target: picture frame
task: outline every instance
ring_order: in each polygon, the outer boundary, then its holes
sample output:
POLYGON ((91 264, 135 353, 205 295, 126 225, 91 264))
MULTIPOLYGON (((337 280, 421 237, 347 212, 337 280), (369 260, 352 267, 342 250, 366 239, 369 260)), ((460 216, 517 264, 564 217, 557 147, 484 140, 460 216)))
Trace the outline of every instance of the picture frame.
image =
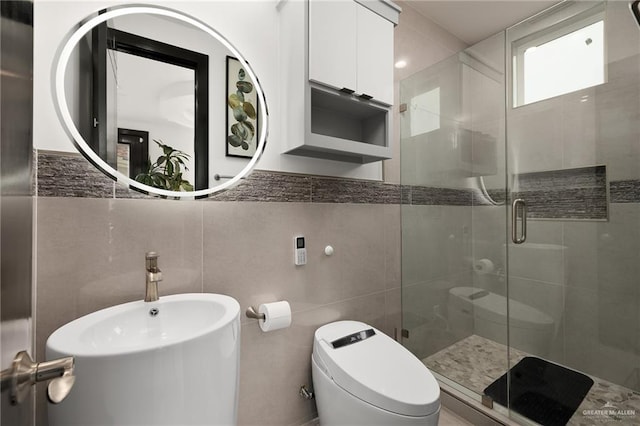
POLYGON ((226 56, 226 117, 225 152, 228 157, 252 158, 256 152, 259 132, 259 127, 257 95, 253 82, 243 68, 240 62, 235 57, 226 56))
POLYGON ((117 159, 117 170, 132 179, 135 179, 137 175, 144 172, 149 167, 149 149, 148 145, 149 135, 148 131, 118 128, 117 159))

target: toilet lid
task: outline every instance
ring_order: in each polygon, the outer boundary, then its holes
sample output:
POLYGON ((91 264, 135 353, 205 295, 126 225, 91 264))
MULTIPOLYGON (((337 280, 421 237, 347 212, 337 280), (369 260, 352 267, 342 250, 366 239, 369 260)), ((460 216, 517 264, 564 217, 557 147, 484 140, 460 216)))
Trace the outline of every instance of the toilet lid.
POLYGON ((320 367, 337 385, 358 398, 372 405, 391 412, 408 416, 426 416, 438 411, 440 394, 439 385, 427 367, 410 352, 397 342, 374 328, 364 323, 353 321, 338 321, 319 328, 315 333, 314 348, 314 356, 320 367), (335 348, 332 342, 337 342, 335 348))

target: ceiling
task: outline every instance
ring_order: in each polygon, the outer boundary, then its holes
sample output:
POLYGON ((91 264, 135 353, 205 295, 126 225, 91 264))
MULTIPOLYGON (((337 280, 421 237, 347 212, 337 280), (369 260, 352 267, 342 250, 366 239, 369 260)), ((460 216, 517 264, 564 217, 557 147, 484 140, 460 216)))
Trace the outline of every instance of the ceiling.
POLYGON ((419 13, 433 21, 455 36, 469 45, 472 45, 489 37, 559 2, 558 0, 500 0, 496 1, 474 0, 404 0, 403 6, 408 5, 419 13))

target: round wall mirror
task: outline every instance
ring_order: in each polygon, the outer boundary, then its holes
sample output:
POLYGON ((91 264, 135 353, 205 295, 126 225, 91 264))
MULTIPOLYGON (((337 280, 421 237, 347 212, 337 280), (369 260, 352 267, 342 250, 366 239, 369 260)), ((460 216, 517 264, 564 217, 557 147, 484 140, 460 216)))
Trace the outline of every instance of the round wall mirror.
POLYGON ((252 68, 236 48, 224 37, 208 25, 178 11, 162 7, 135 5, 104 9, 85 19, 62 44, 54 70, 54 95, 59 116, 66 130, 81 153, 104 173, 121 183, 141 192, 171 198, 200 198, 232 187, 251 172, 265 148, 268 128, 268 115, 264 93, 252 68))

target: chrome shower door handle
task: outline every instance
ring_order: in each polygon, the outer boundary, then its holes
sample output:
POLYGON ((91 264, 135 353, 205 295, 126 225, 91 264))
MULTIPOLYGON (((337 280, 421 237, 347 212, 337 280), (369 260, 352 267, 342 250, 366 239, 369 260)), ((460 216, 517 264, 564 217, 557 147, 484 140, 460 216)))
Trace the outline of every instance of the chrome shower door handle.
POLYGON ((513 201, 512 206, 512 240, 514 244, 521 244, 526 241, 527 223, 527 209, 525 200, 519 198, 513 201), (519 212, 521 212, 521 231, 518 236, 518 222, 519 212))

